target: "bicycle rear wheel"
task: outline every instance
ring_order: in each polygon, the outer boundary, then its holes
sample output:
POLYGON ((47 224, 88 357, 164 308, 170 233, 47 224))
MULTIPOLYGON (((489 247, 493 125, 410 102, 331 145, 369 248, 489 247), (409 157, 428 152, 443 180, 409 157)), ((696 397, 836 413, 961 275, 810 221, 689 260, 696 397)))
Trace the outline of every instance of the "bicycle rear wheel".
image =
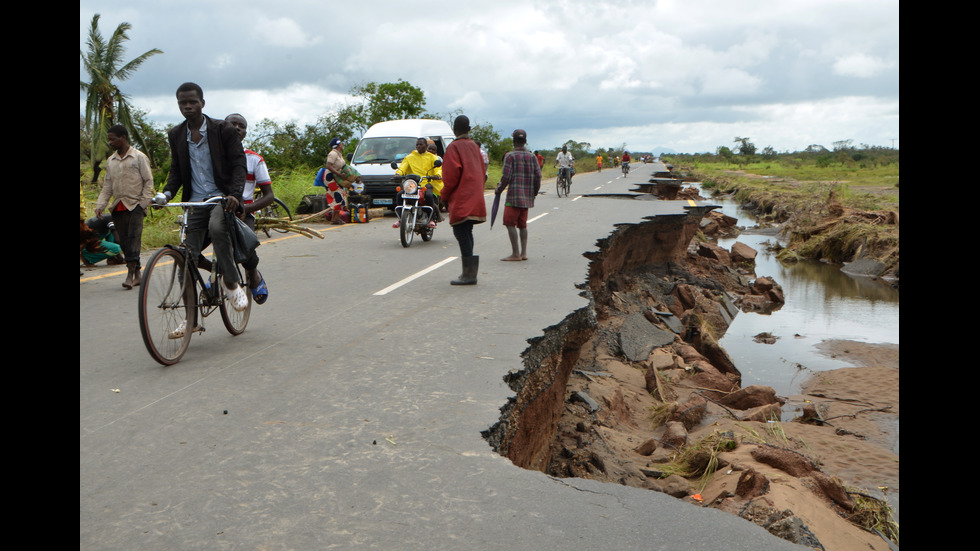
MULTIPOLYGON (((269 217, 280 219, 285 219, 291 221, 293 219, 289 209, 283 201, 276 197, 273 202, 267 207, 269 211, 269 217)), ((279 233, 288 233, 289 230, 280 228, 272 228, 279 233)))
POLYGON ((140 286, 138 313, 141 336, 148 351, 155 361, 164 365, 173 365, 180 360, 188 348, 192 331, 193 313, 192 309, 196 307, 196 289, 186 269, 184 254, 172 248, 163 248, 152 256, 144 270, 140 286), (184 326, 183 333, 177 333, 182 322, 184 326))
MULTIPOLYGON (((241 284, 245 292, 248 302, 246 307, 243 311, 239 312, 235 310, 230 303, 225 286, 223 281, 218 281, 214 285, 219 288, 222 294, 219 306, 221 317, 225 327, 231 335, 236 336, 244 332, 248 322, 253 301, 250 291, 244 283, 241 284)), ((239 281, 245 281, 241 276, 239 281)))

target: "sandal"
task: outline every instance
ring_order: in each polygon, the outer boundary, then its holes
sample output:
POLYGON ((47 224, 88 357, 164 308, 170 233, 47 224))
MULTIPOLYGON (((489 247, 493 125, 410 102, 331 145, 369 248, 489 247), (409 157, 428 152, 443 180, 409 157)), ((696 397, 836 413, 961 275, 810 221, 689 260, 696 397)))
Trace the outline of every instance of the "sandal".
POLYGON ((238 285, 235 290, 228 290, 226 287, 226 297, 233 309, 237 312, 242 312, 248 307, 248 298, 245 292, 242 285, 238 285))
POLYGON ((265 303, 268 297, 269 293, 264 277, 259 273, 260 282, 255 288, 251 289, 253 299, 256 303, 260 305, 265 303))
MULTIPOLYGON (((176 328, 168 334, 168 338, 174 340, 183 338, 185 334, 186 330, 186 319, 182 320, 178 327, 176 328)), ((195 326, 192 332, 199 332, 203 329, 199 326, 195 326)))

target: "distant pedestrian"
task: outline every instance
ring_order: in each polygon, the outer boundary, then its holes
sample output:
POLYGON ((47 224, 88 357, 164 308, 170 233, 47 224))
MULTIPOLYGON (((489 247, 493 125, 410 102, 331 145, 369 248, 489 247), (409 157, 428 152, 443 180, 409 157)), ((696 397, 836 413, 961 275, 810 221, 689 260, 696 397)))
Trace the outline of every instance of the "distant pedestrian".
POLYGON ((330 142, 330 150, 324 164, 325 168, 333 175, 332 179, 326 182, 327 187, 326 200, 328 210, 326 217, 333 225, 343 225, 342 216, 346 210, 347 200, 347 190, 350 185, 346 180, 344 170, 346 163, 342 155, 344 144, 340 138, 335 137, 330 142))
POLYGON ((454 120, 453 129, 456 139, 447 147, 444 158, 442 199, 449 205, 450 223, 459 245, 463 270, 458 279, 450 281, 454 285, 472 285, 477 283, 477 275, 479 264, 479 256, 474 255, 473 225, 486 222, 486 206, 484 198, 484 186, 486 179, 486 171, 480 148, 469 136, 470 126, 468 117, 461 115, 454 120))
POLYGON ((127 264, 128 274, 122 285, 126 290, 140 285, 141 275, 140 253, 144 218, 148 207, 154 195, 154 184, 148 156, 129 145, 129 131, 122 125, 115 125, 107 130, 107 141, 114 152, 107 162, 106 173, 101 192, 96 202, 95 211, 97 217, 101 218, 104 210, 109 206, 116 231, 120 237, 120 245, 127 264), (115 200, 109 205, 110 197, 115 200))
POLYGON ((528 209, 533 207, 535 197, 540 189, 541 175, 540 167, 535 156, 526 149, 527 138, 525 130, 517 129, 512 134, 514 150, 506 154, 503 160, 502 177, 494 194, 500 195, 506 188, 507 192, 504 205, 503 224, 507 229, 512 248, 512 254, 502 259, 504 261, 518 261, 527 260, 527 223, 528 209))

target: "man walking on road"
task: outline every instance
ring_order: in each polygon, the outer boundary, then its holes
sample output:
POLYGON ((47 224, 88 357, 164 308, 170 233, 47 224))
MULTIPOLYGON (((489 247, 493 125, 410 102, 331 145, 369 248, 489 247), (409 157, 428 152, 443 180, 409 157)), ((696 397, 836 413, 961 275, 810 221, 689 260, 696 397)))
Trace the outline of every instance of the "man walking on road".
POLYGON ((512 133, 514 150, 504 156, 501 180, 494 194, 498 195, 507 190, 503 219, 503 224, 507 229, 512 248, 512 254, 501 261, 518 261, 527 260, 527 223, 528 209, 534 206, 534 199, 540 188, 541 174, 539 165, 534 155, 525 149, 527 138, 525 130, 519 129, 512 133))
POLYGON ((486 180, 486 169, 479 146, 469 138, 470 125, 468 117, 461 115, 454 120, 453 129, 456 139, 447 147, 443 164, 443 179, 442 200, 449 204, 450 225, 459 244, 463 271, 459 278, 450 282, 454 285, 472 285, 477 283, 479 256, 473 255, 474 242, 473 237, 473 225, 486 222, 486 207, 484 197, 484 184, 486 180))
POLYGON ((104 183, 95 207, 96 217, 100 219, 111 198, 115 198, 110 207, 113 222, 120 236, 122 249, 128 269, 126 280, 121 284, 126 290, 140 285, 141 277, 140 253, 144 218, 148 207, 153 197, 154 184, 150 165, 147 155, 129 145, 129 131, 122 125, 116 125, 107 130, 107 141, 114 152, 107 161, 104 183))

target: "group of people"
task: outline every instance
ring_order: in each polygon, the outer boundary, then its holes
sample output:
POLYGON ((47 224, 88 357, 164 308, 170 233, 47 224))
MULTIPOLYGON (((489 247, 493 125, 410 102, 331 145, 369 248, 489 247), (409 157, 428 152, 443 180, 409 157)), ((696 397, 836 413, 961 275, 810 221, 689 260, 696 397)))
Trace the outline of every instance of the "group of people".
MULTIPOLYGON (((477 274, 479 267, 479 256, 474 254, 473 226, 486 221, 486 207, 483 195, 487 174, 487 167, 479 145, 469 137, 470 126, 468 117, 461 115, 454 120, 453 129, 456 138, 447 148, 442 169, 442 200, 448 203, 449 221, 459 246, 462 265, 462 274, 450 283, 454 285, 472 285, 477 283, 477 274)), ((503 225, 507 228, 512 250, 511 254, 501 261, 518 261, 527 260, 527 215, 540 188, 542 158, 526 149, 527 133, 520 128, 512 133, 514 149, 504 156, 501 179, 494 192, 497 196, 504 195, 503 225)))
MULTIPOLYGON (((248 125, 242 114, 234 113, 217 120, 204 114, 204 93, 199 85, 189 82, 179 86, 176 93, 178 107, 185 120, 167 132, 173 162, 164 190, 154 196, 152 174, 147 156, 129 145, 127 128, 118 124, 107 131, 107 140, 114 151, 107 163, 105 180, 94 210, 99 221, 108 206, 128 269, 123 288, 130 289, 140 284, 140 254, 143 220, 151 202, 165 204, 180 192, 182 202, 201 202, 213 197, 224 197, 223 208, 193 209, 186 220, 186 245, 202 269, 212 271, 216 267, 200 253, 210 242, 233 309, 240 311, 247 307, 246 284, 256 304, 265 303, 269 289, 258 268, 259 260, 254 251, 243 264, 247 280, 241 283, 235 264, 232 239, 225 213, 233 213, 254 229, 254 214, 275 200, 266 164, 260 155, 243 147, 248 125)), ((474 254, 473 226, 486 221, 484 188, 488 175, 487 157, 479 144, 470 138, 470 121, 462 114, 453 122, 454 141, 447 146, 441 168, 436 166, 435 145, 424 138, 417 139, 416 148, 400 164, 396 173, 432 176, 426 195, 436 214, 431 224, 443 221, 439 206, 445 207, 460 251, 463 273, 451 285, 476 285, 480 257, 474 254)), ((527 215, 540 189, 544 156, 527 150, 527 133, 520 128, 512 133, 514 148, 504 156, 501 179, 494 193, 504 195, 503 224, 507 229, 512 251, 503 261, 527 261, 527 215)), ((337 186, 356 179, 342 157, 343 141, 333 138, 325 165, 337 186)), ((554 164, 571 173, 575 160, 564 145, 554 164)), ((330 206, 336 217, 344 199, 343 192, 330 206)))
POLYGON ((210 243, 232 307, 237 311, 243 311, 249 303, 243 286, 247 285, 255 303, 263 304, 269 296, 268 286, 258 269, 259 259, 254 250, 243 264, 247 282, 241 282, 235 264, 231 233, 225 213, 236 215, 254 230, 255 224, 254 213, 275 201, 270 178, 263 157, 243 147, 248 125, 245 118, 237 112, 219 120, 203 114, 205 104, 203 91, 199 85, 189 82, 178 87, 176 94, 178 107, 185 120, 167 132, 173 163, 163 191, 155 195, 148 157, 129 145, 127 129, 121 125, 114 126, 107 131, 107 140, 114 153, 108 160, 102 189, 95 205, 96 219, 102 219, 106 207, 110 211, 128 269, 123 288, 130 289, 140 284, 140 254, 143 219, 151 202, 158 204, 166 203, 181 191, 181 202, 202 202, 213 197, 224 197, 223 208, 191 209, 186 220, 186 243, 192 258, 196 258, 200 268, 210 271, 216 268, 201 252, 210 243))

